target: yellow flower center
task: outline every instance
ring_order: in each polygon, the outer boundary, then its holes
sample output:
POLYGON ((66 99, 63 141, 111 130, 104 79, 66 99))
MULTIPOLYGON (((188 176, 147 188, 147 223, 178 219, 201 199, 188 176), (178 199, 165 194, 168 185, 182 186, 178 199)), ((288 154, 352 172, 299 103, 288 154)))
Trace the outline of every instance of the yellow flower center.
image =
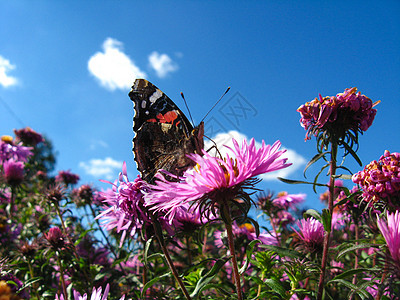
POLYGON ((255 232, 255 229, 253 225, 249 223, 245 223, 239 226, 241 228, 245 228, 250 232, 255 232))
POLYGON ((4 142, 8 143, 12 143, 13 141, 13 137, 8 135, 3 135, 2 137, 1 135, 1 140, 4 142))

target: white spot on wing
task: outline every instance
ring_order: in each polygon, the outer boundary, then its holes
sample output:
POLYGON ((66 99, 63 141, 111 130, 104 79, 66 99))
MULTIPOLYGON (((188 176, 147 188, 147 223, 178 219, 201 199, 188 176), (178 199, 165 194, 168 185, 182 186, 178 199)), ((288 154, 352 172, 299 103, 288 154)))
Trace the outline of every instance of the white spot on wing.
POLYGON ((146 102, 144 99, 141 103, 141 105, 142 109, 146 108, 146 102))
POLYGON ((154 103, 154 102, 158 100, 163 94, 161 90, 157 89, 150 97, 149 100, 153 105, 154 103))

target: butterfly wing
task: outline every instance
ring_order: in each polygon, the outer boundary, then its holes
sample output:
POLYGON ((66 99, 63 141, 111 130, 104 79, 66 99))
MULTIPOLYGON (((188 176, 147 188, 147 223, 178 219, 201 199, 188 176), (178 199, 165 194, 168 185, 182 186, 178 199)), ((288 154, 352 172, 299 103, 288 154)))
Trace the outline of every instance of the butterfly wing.
POLYGON ((160 168, 178 176, 181 176, 185 170, 195 164, 185 155, 189 153, 201 153, 203 146, 204 125, 202 123, 194 129, 186 117, 173 101, 154 85, 144 79, 137 79, 135 82, 129 95, 134 104, 135 115, 133 129, 136 134, 133 140, 133 150, 138 169, 141 173, 142 177, 145 181, 152 182, 155 174, 160 168))

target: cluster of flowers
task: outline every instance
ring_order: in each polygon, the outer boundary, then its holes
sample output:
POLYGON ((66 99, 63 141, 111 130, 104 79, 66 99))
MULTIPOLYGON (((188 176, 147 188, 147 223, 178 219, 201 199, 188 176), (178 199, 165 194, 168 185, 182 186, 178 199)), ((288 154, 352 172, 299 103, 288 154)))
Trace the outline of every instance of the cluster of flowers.
MULTIPOLYGON (((0 257, 7 258, 0 261, 0 299, 57 299, 94 300, 117 299, 181 299, 184 294, 186 298, 223 299, 235 292, 240 300, 242 289, 247 299, 313 299, 316 295, 322 260, 326 258, 328 265, 324 289, 329 298, 346 299, 358 294, 361 298, 382 297, 393 298, 400 293, 400 215, 398 210, 399 192, 399 154, 386 152, 378 162, 374 161, 352 179, 358 186, 348 190, 341 181, 336 180, 335 186, 321 196, 322 201, 334 199, 335 207, 327 214, 320 214, 316 211, 303 209, 305 194, 291 194, 284 192, 259 196, 257 205, 262 227, 248 216, 258 175, 289 167, 279 141, 270 146, 264 143, 257 149, 253 140, 239 144, 235 141, 227 157, 213 157, 206 153, 188 155, 197 165, 179 177, 164 171, 158 173, 152 185, 139 178, 129 181, 125 162, 118 178, 107 191, 99 191, 87 183, 75 188, 80 176, 67 171, 61 171, 55 176, 48 175, 50 169, 38 163, 43 160, 38 145, 44 141, 43 137, 29 128, 15 131, 16 138, 3 137, 0 146, 0 244, 0 257), (330 236, 331 244, 327 257, 323 256, 326 238, 330 236), (22 171, 12 171, 11 164, 22 166, 22 171), (375 198, 388 205, 375 207, 375 198), (181 282, 168 275, 176 273, 181 282), (182 279, 187 290, 181 288, 182 279)), ((301 121, 307 131, 307 139, 323 130, 366 131, 371 124, 376 113, 371 100, 352 88, 334 97, 321 97, 300 107, 301 121)))
POLYGON ((369 98, 359 92, 357 94, 357 87, 345 89, 344 93, 340 93, 335 96, 322 97, 321 95, 317 98, 300 106, 297 110, 301 115, 300 124, 307 130, 306 139, 310 139, 312 135, 316 136, 321 132, 327 131, 331 133, 335 132, 338 137, 343 138, 347 130, 351 130, 355 133, 359 131, 365 131, 371 126, 376 114, 376 109, 372 108, 378 103, 373 104, 369 98))
POLYGON ((12 186, 18 185, 24 178, 24 167, 29 157, 33 155, 31 151, 33 147, 27 147, 22 145, 22 142, 15 142, 11 136, 2 136, 0 143, 0 163, 3 169, 2 176, 7 183, 12 186))
MULTIPOLYGON (((118 232, 123 231, 122 243, 128 230, 133 237, 137 230, 150 221, 149 212, 155 212, 159 214, 165 229, 171 232, 168 226, 173 225, 176 229, 181 224, 183 228, 189 226, 190 218, 193 227, 216 217, 215 214, 199 210, 202 201, 209 200, 216 206, 222 204, 217 202, 223 199, 227 201, 234 200, 242 193, 241 189, 248 186, 248 181, 260 174, 281 169, 290 166, 286 163, 286 159, 279 159, 284 152, 280 147, 279 141, 271 146, 263 143, 261 149, 256 149, 254 139, 248 144, 244 141, 241 148, 234 139, 234 159, 228 157, 224 159, 210 156, 206 151, 202 156, 195 154, 189 155, 197 164, 196 170, 187 170, 177 183, 169 181, 161 174, 157 174, 156 185, 147 184, 138 177, 132 182, 128 180, 125 162, 117 184, 108 182, 113 185, 113 190, 103 194, 105 201, 105 209, 98 218, 104 219, 107 229, 117 228, 118 232)), ((215 213, 215 207, 210 205, 209 210, 215 213)), ((170 177, 174 175, 167 173, 170 177)))
POLYGON ((374 160, 369 164, 365 166, 363 171, 360 171, 353 175, 352 179, 354 183, 359 184, 362 188, 365 201, 370 202, 384 202, 397 209, 400 208, 400 153, 395 152, 390 153, 387 149, 378 161, 374 160))

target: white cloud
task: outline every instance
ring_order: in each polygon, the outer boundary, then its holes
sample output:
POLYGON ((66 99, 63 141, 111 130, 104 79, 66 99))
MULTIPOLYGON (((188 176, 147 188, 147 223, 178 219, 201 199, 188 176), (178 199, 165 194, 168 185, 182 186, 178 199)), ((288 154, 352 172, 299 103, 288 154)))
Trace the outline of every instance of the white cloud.
POLYGON ((156 51, 154 51, 149 55, 148 60, 149 58, 150 67, 154 69, 155 70, 158 77, 163 78, 169 73, 172 72, 176 71, 178 69, 178 65, 166 54, 160 54, 156 51))
MULTIPOLYGON (((288 178, 292 174, 295 172, 306 163, 306 159, 291 149, 287 149, 282 144, 281 149, 286 149, 287 151, 281 156, 287 158, 288 158, 288 162, 293 164, 289 167, 284 169, 269 173, 258 176, 265 180, 274 180, 278 177, 288 178)), ((216 143, 218 149, 222 155, 229 154, 231 155, 231 151, 223 145, 233 148, 232 138, 234 138, 240 145, 244 139, 249 142, 247 136, 237 131, 230 131, 226 133, 220 133, 211 139, 216 143)), ((211 141, 205 140, 205 149, 208 149, 214 145, 211 141)), ((256 146, 257 148, 261 147, 261 143, 256 140, 256 146)), ((215 155, 214 150, 210 154, 215 155)))
POLYGON ((0 55, 0 85, 1 85, 6 88, 13 85, 16 85, 18 81, 16 78, 8 75, 7 72, 12 70, 15 69, 15 65, 12 65, 9 60, 6 59, 0 55))
POLYGON ((120 89, 125 90, 131 87, 135 79, 147 77, 146 73, 141 70, 123 51, 123 44, 115 39, 107 38, 102 45, 103 49, 103 52, 98 52, 91 56, 88 62, 88 68, 90 73, 99 80, 102 86, 110 90, 120 89))
POLYGON ((100 179, 104 179, 111 180, 117 177, 117 174, 122 170, 122 166, 123 162, 115 160, 109 157, 103 159, 92 159, 88 162, 80 162, 79 165, 86 173, 100 179))

